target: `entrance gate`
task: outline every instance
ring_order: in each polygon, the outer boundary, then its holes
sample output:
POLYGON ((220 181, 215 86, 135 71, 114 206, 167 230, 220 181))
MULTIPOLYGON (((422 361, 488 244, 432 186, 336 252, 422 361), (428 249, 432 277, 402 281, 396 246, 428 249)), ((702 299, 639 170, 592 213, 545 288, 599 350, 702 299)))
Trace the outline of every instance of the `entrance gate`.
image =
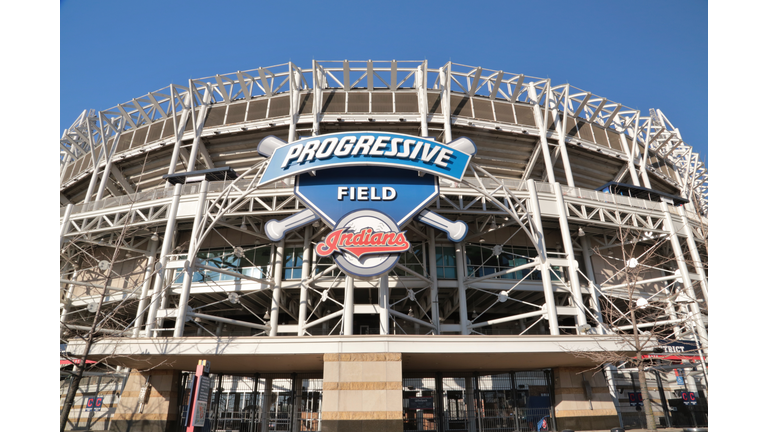
POLYGON ((552 381, 550 371, 527 371, 488 375, 456 376, 443 376, 438 374, 433 377, 406 377, 403 381, 404 408, 403 412, 404 430, 409 431, 440 432, 488 432, 537 431, 542 426, 546 425, 546 430, 554 430, 551 414, 552 381))
MULTIPOLYGON (((300 432, 304 431, 315 432, 320 430, 322 395, 322 379, 320 375, 278 374, 255 374, 250 376, 211 374, 211 390, 205 430, 220 432, 300 432)), ((183 396, 179 410, 183 419, 189 392, 187 384, 192 373, 184 373, 180 383, 183 396)), ((184 430, 183 422, 179 422, 178 431, 184 430)))

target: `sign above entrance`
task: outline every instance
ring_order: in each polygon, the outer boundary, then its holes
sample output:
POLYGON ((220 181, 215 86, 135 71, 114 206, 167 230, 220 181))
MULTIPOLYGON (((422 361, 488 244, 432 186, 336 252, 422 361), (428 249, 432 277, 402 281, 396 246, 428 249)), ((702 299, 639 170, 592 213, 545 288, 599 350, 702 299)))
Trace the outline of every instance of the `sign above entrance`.
POLYGON ((438 143, 429 139, 400 134, 377 132, 357 132, 322 135, 288 144, 272 136, 264 138, 257 147, 260 154, 271 157, 259 183, 266 184, 291 175, 295 177, 295 194, 307 209, 279 221, 270 219, 263 229, 271 241, 281 241, 286 233, 321 219, 334 229, 314 248, 319 257, 332 257, 341 270, 356 277, 371 278, 384 274, 395 266, 401 253, 411 249, 403 228, 412 218, 445 232, 452 242, 462 241, 469 229, 463 221, 452 221, 425 208, 439 196, 438 175, 460 181, 476 149, 474 143, 465 137, 446 144, 438 143))
POLYGON ((307 172, 336 167, 353 166, 384 166, 401 168, 428 173, 460 181, 475 150, 474 142, 466 138, 461 138, 448 144, 442 144, 427 138, 401 134, 378 132, 356 132, 354 133, 337 133, 307 138, 288 144, 273 136, 266 137, 260 143, 257 150, 260 154, 271 158, 258 185, 266 184, 282 178, 307 172))

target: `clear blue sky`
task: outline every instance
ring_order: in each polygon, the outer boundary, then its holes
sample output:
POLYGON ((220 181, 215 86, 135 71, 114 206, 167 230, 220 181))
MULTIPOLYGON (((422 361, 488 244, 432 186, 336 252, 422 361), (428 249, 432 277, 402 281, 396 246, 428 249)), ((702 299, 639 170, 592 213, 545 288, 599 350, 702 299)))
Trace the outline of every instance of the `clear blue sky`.
POLYGON ((457 63, 553 79, 553 84, 567 83, 648 114, 648 108, 660 108, 675 126, 679 128, 685 141, 701 154, 706 156, 708 143, 707 124, 707 1, 601 1, 491 2, 449 1, 431 2, 411 1, 261 2, 137 1, 125 2, 61 1, 60 131, 69 126, 84 109, 106 109, 174 83, 185 84, 190 79, 294 61, 300 67, 310 67, 312 58, 324 60, 428 60, 433 67, 451 60, 457 63))

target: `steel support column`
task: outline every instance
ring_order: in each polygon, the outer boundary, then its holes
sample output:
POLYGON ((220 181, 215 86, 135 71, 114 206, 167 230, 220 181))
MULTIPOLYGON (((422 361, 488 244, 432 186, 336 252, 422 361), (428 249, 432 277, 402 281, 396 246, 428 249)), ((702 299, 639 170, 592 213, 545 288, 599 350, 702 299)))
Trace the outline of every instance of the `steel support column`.
POLYGON ((546 316, 549 322, 550 335, 560 335, 559 331, 554 294, 550 273, 550 266, 547 257, 545 240, 545 236, 541 219, 541 214, 538 197, 534 181, 530 178, 526 183, 530 195, 529 204, 532 220, 538 240, 537 250, 539 250, 540 266, 540 270, 547 311, 546 316))
POLYGON ((63 246, 65 236, 69 230, 69 222, 74 205, 72 204, 68 204, 65 211, 60 229, 60 244, 59 249, 63 246))
POLYGON ((283 266, 285 261, 284 256, 284 240, 280 240, 280 241, 275 248, 274 261, 274 273, 273 277, 275 282, 270 309, 270 327, 269 336, 272 337, 277 336, 278 328, 280 306, 282 290, 283 266))
POLYGON ((704 299, 708 307, 708 286, 707 279, 698 250, 692 228, 686 214, 686 210, 682 207, 677 207, 678 213, 682 219, 684 230, 689 251, 690 251, 694 266, 698 275, 700 278, 700 285, 704 299))
POLYGON ((570 231, 567 218, 566 206, 563 197, 561 186, 559 183, 554 183, 553 188, 555 192, 557 206, 559 217, 559 223, 564 250, 567 255, 570 284, 572 298, 577 310, 577 321, 578 325, 585 325, 587 322, 583 302, 576 261, 572 244, 570 231))
POLYGON ((198 207, 194 219, 193 226, 190 238, 189 251, 185 268, 182 287, 178 304, 175 327, 173 337, 183 337, 186 320, 186 310, 190 295, 192 281, 196 267, 198 242, 199 231, 201 232, 201 224, 205 217, 207 201, 207 195, 209 183, 206 179, 202 181, 197 203, 198 207))
MULTIPOLYGON (((60 337, 62 337, 65 330, 62 324, 64 324, 66 320, 68 314, 70 310, 71 300, 73 293, 75 285, 73 284, 68 284, 66 294, 63 303, 63 305, 60 316, 60 337)), ((76 266, 70 280, 76 280, 78 272, 76 266)))
POLYGON ((685 293, 690 301, 689 305, 696 325, 696 330, 704 348, 705 356, 708 352, 708 333, 704 324, 700 310, 688 271, 686 260, 679 243, 671 215, 667 203, 662 202, 661 204, 665 217, 665 228, 670 235, 669 239, 672 245, 679 271, 683 281, 685 293))
POLYGON ((559 132, 558 143, 568 186, 574 187, 574 182, 567 150, 565 140, 568 116, 568 99, 570 86, 566 84, 563 100, 563 119, 561 120, 556 105, 553 110, 553 115, 555 115, 556 123, 556 128, 559 132))
POLYGON ((150 248, 147 257, 147 262, 141 291, 139 304, 137 310, 133 333, 133 337, 139 337, 141 328, 143 324, 144 313, 147 306, 148 300, 149 289, 154 271, 155 257, 160 239, 154 240, 150 239, 150 248))
POLYGON ((195 83, 190 79, 189 84, 190 100, 191 104, 194 136, 190 151, 187 167, 187 172, 195 171, 196 161, 202 133, 207 112, 210 105, 211 93, 210 88, 206 85, 204 92, 203 100, 198 111, 196 120, 195 122, 194 109, 194 95, 192 94, 195 83))
POLYGON ((431 297, 431 315, 432 323, 435 327, 434 334, 440 335, 439 295, 437 273, 436 255, 435 234, 434 228, 428 226, 427 230, 429 238, 428 249, 429 271, 431 282, 430 299, 431 297))
MULTIPOLYGON (((588 288, 590 295, 593 307, 595 310, 597 318, 600 323, 603 323, 603 319, 599 299, 599 294, 596 288, 596 282, 593 265, 591 259, 592 254, 591 251, 591 243, 588 237, 585 235, 580 237, 580 240, 585 268, 586 274, 589 280, 588 288)), ((601 334, 604 334, 604 330, 601 326, 599 329, 601 334)))
POLYGON ((311 243, 312 227, 311 225, 307 225, 304 230, 304 238, 302 264, 300 294, 298 323, 297 336, 304 336, 304 324, 305 326, 308 307, 308 291, 309 287, 308 280, 310 276, 311 266, 311 243))
MULTIPOLYGON (((536 93, 535 87, 533 83, 528 83, 529 88, 528 93, 533 102, 534 119, 539 131, 540 144, 542 155, 544 159, 547 176, 549 183, 555 183, 556 181, 547 138, 547 127, 546 123, 548 110, 544 109, 544 115, 542 118, 542 111, 538 101, 539 97, 536 93)), ((548 92, 545 92, 546 97, 545 106, 546 108, 548 101, 548 92)), ((549 83, 546 87, 549 88, 549 83)))
MULTIPOLYGON (((636 186, 640 186, 640 182, 638 178, 634 162, 634 151, 631 151, 629 146, 627 142, 625 134, 623 132, 619 134, 621 144, 624 151, 628 158, 627 165, 628 170, 630 174, 632 184, 636 186)), ((634 139, 633 144, 632 150, 634 150, 634 139)))
POLYGON ((464 280, 467 276, 465 264, 464 242, 455 243, 456 264, 457 272, 457 287, 458 291, 461 334, 466 335, 470 334, 467 306, 466 289, 464 280))
POLYGON ((160 305, 160 297, 164 290, 165 286, 165 277, 167 260, 167 256, 171 251, 176 225, 176 218, 183 184, 175 184, 171 206, 168 212, 168 216, 160 256, 158 260, 160 264, 159 269, 155 278, 154 286, 147 319, 146 330, 146 337, 154 337, 153 331, 156 325, 157 311, 160 305))
POLYGON ((441 96, 441 107, 444 119, 443 123, 444 133, 444 142, 448 143, 452 141, 452 133, 451 128, 452 120, 450 100, 451 94, 451 62, 448 62, 446 65, 439 69, 439 73, 441 96))
POLYGON ((353 335, 354 303, 354 278, 348 275, 347 275, 345 279, 344 304, 343 309, 343 321, 342 325, 343 335, 353 335))
POLYGON ((389 334, 390 323, 389 318, 390 317, 389 310, 389 279, 388 273, 381 276, 379 286, 379 305, 380 309, 379 314, 380 325, 379 334, 384 335, 389 334))

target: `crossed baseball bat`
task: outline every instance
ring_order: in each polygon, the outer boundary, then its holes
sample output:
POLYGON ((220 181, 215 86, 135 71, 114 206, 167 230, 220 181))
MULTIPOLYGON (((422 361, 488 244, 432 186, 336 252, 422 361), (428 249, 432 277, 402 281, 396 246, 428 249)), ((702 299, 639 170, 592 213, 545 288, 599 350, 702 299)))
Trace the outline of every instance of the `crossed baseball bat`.
MULTIPOLYGON (((270 240, 274 242, 282 240, 286 233, 321 219, 312 210, 306 209, 282 220, 270 220, 264 225, 265 233, 270 240)), ((456 242, 461 241, 469 231, 466 223, 462 221, 452 221, 436 213, 425 209, 416 216, 417 220, 427 225, 445 232, 450 240, 456 242)), ((271 157, 277 149, 289 144, 274 136, 267 136, 261 140, 257 148, 257 152, 266 157, 271 157)), ((472 155, 476 154, 476 148, 473 142, 462 136, 446 145, 451 148, 472 155)))

